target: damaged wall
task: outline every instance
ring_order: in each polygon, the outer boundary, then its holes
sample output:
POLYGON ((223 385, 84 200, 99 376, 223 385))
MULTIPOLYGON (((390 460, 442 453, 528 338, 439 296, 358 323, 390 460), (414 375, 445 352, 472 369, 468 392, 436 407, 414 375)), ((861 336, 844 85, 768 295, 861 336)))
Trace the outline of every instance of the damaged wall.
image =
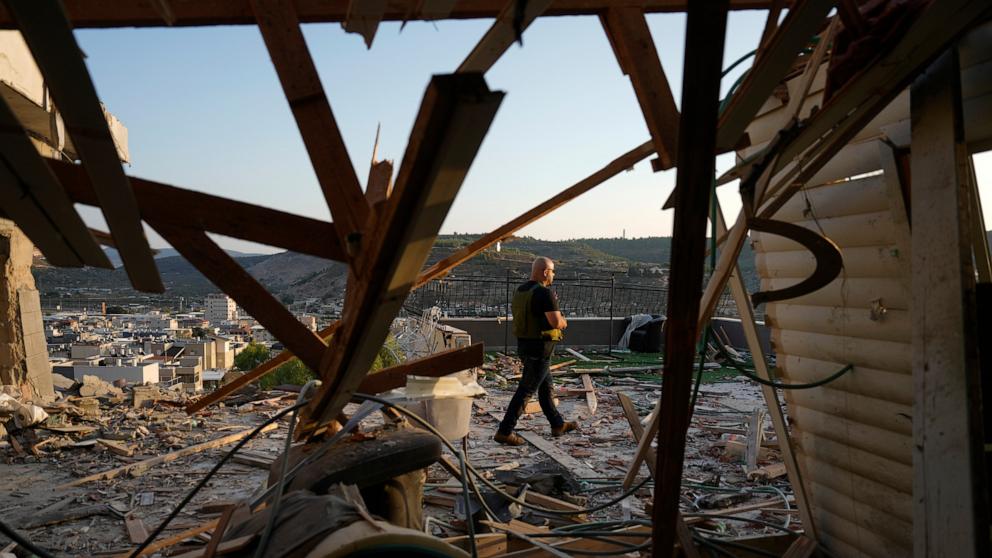
POLYGON ((3 384, 21 386, 26 401, 54 396, 52 383, 51 368, 48 361, 47 344, 43 330, 39 295, 31 271, 34 247, 24 234, 10 220, 0 219, 0 305, 0 380, 3 384))

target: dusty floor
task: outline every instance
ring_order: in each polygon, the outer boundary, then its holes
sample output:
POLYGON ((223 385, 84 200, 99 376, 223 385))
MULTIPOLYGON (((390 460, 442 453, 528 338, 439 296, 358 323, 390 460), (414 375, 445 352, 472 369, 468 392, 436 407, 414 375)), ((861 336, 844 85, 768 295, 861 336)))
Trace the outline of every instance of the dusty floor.
MULTIPOLYGON (((60 555, 91 556, 114 554, 132 549, 141 532, 129 533, 125 518, 141 523, 149 533, 230 446, 211 450, 152 467, 142 474, 92 482, 67 489, 58 486, 78 478, 253 427, 293 401, 296 395, 267 392, 255 395, 256 402, 220 408, 189 418, 179 406, 160 403, 152 408, 134 409, 126 402, 104 402, 99 417, 50 414, 70 425, 93 427, 93 431, 65 433, 35 427, 13 433, 20 451, 8 441, 0 447, 4 475, 0 475, 0 518, 20 528, 33 542, 60 555), (136 450, 130 457, 112 452, 102 444, 90 442, 97 437, 117 441, 136 450), (72 517, 75 510, 85 510, 85 517, 72 517)), ((740 514, 783 525, 789 517, 795 529, 797 518, 781 501, 791 493, 784 476, 768 482, 747 480, 740 458, 730 460, 720 442, 732 436, 744 440, 752 409, 765 406, 756 386, 737 381, 703 384, 687 441, 683 512, 712 512, 768 499, 765 509, 740 514)), ((591 415, 584 394, 571 394, 565 390, 582 388, 578 375, 566 373, 555 380, 561 411, 568 419, 580 422, 580 431, 552 439, 542 414, 524 415, 517 429, 539 435, 554 449, 586 466, 568 493, 556 496, 585 506, 605 502, 621 492, 619 484, 637 447, 616 393, 626 393, 644 417, 660 394, 660 386, 653 378, 593 375, 599 408, 591 415)), ((517 448, 498 445, 491 438, 514 388, 515 362, 502 359, 488 364, 478 377, 489 395, 476 400, 468 443, 470 460, 481 470, 525 468, 538 462, 550 462, 554 459, 530 444, 517 448)), ((279 428, 259 437, 245 448, 258 463, 228 463, 164 533, 168 536, 218 517, 222 504, 254 494, 267 478, 265 463, 279 454, 286 435, 286 420, 279 428)), ((462 535, 452 508, 456 484, 440 466, 430 468, 424 514, 437 520, 428 521, 427 529, 439 536, 462 535)), ((650 484, 624 503, 590 515, 589 520, 646 519, 645 505, 650 501, 650 484)), ((693 526, 703 532, 725 536, 775 532, 769 528, 733 521, 696 519, 693 526)), ((168 555, 202 545, 204 538, 171 548, 168 555)), ((519 519, 545 525, 550 518, 531 513, 519 519)), ((771 450, 765 460, 775 462, 777 453, 771 450)))

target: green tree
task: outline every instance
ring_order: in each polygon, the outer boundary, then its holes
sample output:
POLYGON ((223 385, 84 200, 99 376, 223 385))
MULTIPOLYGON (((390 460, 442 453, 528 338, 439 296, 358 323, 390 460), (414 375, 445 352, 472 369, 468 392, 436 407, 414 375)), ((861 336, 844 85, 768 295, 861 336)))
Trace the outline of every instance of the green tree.
POLYGON ((303 385, 316 377, 312 370, 303 363, 298 358, 294 358, 275 369, 272 373, 266 375, 259 379, 259 387, 265 391, 279 385, 287 384, 294 385, 303 385))
POLYGON ((270 358, 269 348, 259 343, 251 342, 240 352, 236 355, 234 360, 236 368, 242 371, 250 371, 270 358))

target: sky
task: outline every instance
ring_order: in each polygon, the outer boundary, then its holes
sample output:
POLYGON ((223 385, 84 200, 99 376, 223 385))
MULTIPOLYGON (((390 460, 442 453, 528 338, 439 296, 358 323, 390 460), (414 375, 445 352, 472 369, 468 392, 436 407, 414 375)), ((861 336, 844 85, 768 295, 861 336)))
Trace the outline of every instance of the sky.
MULTIPOLYGON (((330 214, 258 29, 254 25, 194 28, 85 30, 75 31, 101 100, 128 127, 130 156, 128 174, 329 221, 330 214)), ((650 139, 629 79, 622 75, 597 17, 549 17, 539 19, 525 32, 523 46, 514 45, 485 76, 490 88, 507 94, 441 232, 484 234, 601 168, 616 157, 650 139)), ((429 76, 453 71, 490 26, 491 20, 383 23, 369 51, 359 35, 345 33, 339 24, 304 24, 304 33, 359 179, 365 182, 377 127, 382 127, 378 157, 400 162, 429 76)), ((652 174, 647 159, 517 233, 550 240, 589 237, 670 236, 673 213, 659 209, 675 185, 675 170, 652 174)), ((677 103, 681 100, 685 16, 681 14, 651 14, 647 19, 677 103)), ((765 11, 731 12, 724 58, 725 67, 754 48, 764 27, 765 11)), ((992 154, 975 157, 987 221, 992 223, 992 154)), ((719 196, 730 221, 741 206, 736 187, 722 186, 719 196)), ((273 248, 217 237, 224 248, 271 253, 273 248)), ((104 225, 98 210, 83 209, 83 217, 94 226, 104 225)), ((724 79, 724 93, 746 67, 746 63, 724 79)), ((731 168, 733 157, 719 156, 717 170, 731 168)), ((149 228, 149 238, 154 248, 167 245, 149 228)))

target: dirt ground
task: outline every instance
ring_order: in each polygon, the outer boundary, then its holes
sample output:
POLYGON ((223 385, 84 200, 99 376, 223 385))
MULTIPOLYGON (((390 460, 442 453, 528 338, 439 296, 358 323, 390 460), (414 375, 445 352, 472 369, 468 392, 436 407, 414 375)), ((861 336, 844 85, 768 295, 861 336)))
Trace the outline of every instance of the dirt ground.
MULTIPOLYGON (((63 399, 62 408, 49 407, 49 428, 34 427, 12 432, 0 446, 4 474, 0 475, 0 519, 19 528, 33 542, 60 555, 79 556, 113 555, 133 549, 143 532, 150 532, 231 446, 227 445, 151 467, 141 474, 94 481, 70 488, 61 486, 74 480, 253 427, 294 401, 295 394, 260 392, 194 417, 186 416, 178 402, 160 401, 151 407, 135 409, 126 401, 103 400, 97 416, 81 416, 70 397, 63 399), (96 438, 117 442, 117 452, 96 438), (122 454, 121 447, 134 451, 130 456, 122 454)), ((479 370, 479 382, 489 393, 475 401, 468 443, 470 462, 488 474, 507 474, 539 464, 554 466, 555 457, 576 460, 581 466, 561 474, 567 489, 554 491, 552 496, 584 507, 606 502, 621 492, 620 483, 637 446, 616 393, 627 394, 643 418, 660 395, 660 384, 652 374, 631 376, 592 373, 598 407, 594 415, 589 409, 579 376, 574 370, 556 378, 556 391, 563 416, 580 424, 580 431, 552 439, 546 420, 540 412, 523 416, 517 430, 542 437, 553 456, 534 446, 508 447, 497 444, 491 438, 516 384, 512 377, 518 369, 513 359, 498 358, 479 370)), ((762 510, 746 511, 739 515, 797 528, 798 517, 790 504, 791 492, 784 475, 772 480, 748 480, 740 457, 724 447, 728 439, 744 444, 753 409, 765 407, 759 388, 734 379, 702 385, 687 443, 683 492, 683 514, 706 513, 767 501, 762 510)), ((163 534, 168 536, 218 517, 224 505, 259 492, 268 475, 267 464, 281 453, 288 421, 282 420, 278 427, 246 445, 247 459, 231 462, 199 493, 163 534)), ((438 465, 430 467, 425 495, 426 530, 440 536, 462 536, 461 523, 453 508, 459 485, 438 465)), ((588 515, 588 521, 649 519, 650 483, 622 503, 588 515)), ((696 518, 693 527, 703 533, 724 536, 775 533, 775 529, 734 521, 696 518)), ((550 527, 562 523, 561 519, 526 512, 517 519, 550 527)), ((207 534, 162 552, 167 556, 203 546, 207 534)), ((762 463, 777 463, 774 439, 769 439, 762 463)), ((382 420, 376 415, 362 428, 373 429, 382 420)), ((649 470, 642 465, 641 479, 649 470)), ((763 429, 772 430, 766 418, 763 429)))

